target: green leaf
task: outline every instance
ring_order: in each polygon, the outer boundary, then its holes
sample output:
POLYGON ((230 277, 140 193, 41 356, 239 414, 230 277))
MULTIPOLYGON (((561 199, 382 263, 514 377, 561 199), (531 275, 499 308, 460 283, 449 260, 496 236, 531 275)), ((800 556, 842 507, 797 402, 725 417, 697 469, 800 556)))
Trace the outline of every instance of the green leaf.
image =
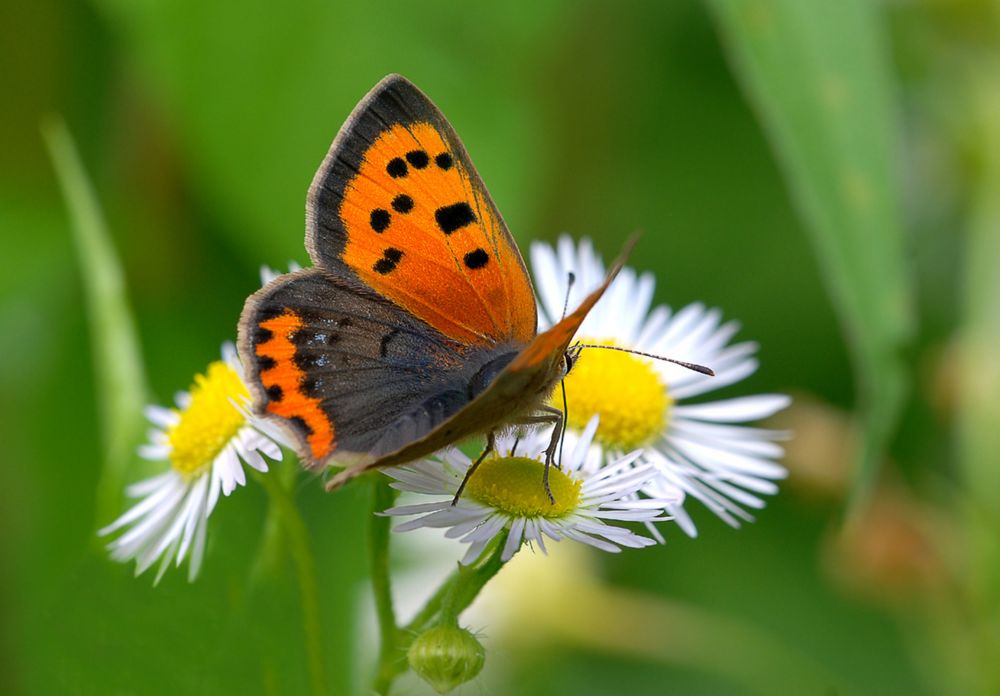
POLYGON ((98 483, 96 511, 99 523, 105 523, 117 514, 126 472, 141 432, 143 408, 147 391, 141 353, 133 320, 127 299, 123 272, 105 225, 97 200, 71 136, 62 120, 51 119, 43 124, 42 130, 72 222, 72 230, 82 276, 94 354, 95 386, 98 395, 104 452, 102 472, 98 483))
POLYGON ((863 422, 864 444, 857 467, 853 495, 855 507, 867 496, 894 432, 908 384, 899 353, 912 331, 911 287, 903 255, 895 172, 893 82, 888 65, 886 39, 876 4, 862 0, 708 0, 735 71, 776 152, 795 203, 808 228, 853 358, 858 404, 863 422))

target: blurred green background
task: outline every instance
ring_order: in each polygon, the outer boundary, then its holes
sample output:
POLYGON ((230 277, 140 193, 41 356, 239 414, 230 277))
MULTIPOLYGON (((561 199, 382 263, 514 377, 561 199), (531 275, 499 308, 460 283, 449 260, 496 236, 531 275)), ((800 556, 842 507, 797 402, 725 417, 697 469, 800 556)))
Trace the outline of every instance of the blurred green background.
MULTIPOLYGON (((774 425, 796 430, 787 461, 792 477, 754 524, 736 532, 695 507, 700 536, 692 541, 671 527, 667 546, 595 559, 609 586, 689 607, 693 626, 707 616, 700 647, 636 655, 562 637, 532 636, 532 654, 497 645, 489 652, 507 674, 468 684, 460 693, 569 694, 803 693, 783 659, 810 665, 830 693, 997 693, 1000 688, 1000 522, 1000 283, 1000 13, 987 0, 890 2, 787 0, 508 2, 489 8, 445 1, 364 3, 171 0, 42 1, 0 4, 0 346, 0 406, 4 465, 0 466, 0 693, 291 693, 310 690, 295 573, 288 558, 271 559, 264 573, 257 555, 268 513, 263 490, 252 484, 219 506, 212 520, 205 570, 195 585, 174 571, 158 587, 105 557, 94 531, 114 515, 98 508, 97 483, 110 454, 99 404, 107 400, 88 323, 88 305, 68 212, 39 129, 46 116, 62 116, 75 139, 122 263, 152 400, 165 404, 232 339, 244 297, 258 286, 258 266, 305 262, 302 207, 311 177, 351 107, 385 74, 400 71, 429 94, 454 123, 521 247, 564 231, 593 238, 608 258, 635 229, 644 233, 632 263, 657 274, 657 301, 677 307, 695 300, 723 308, 761 348, 761 369, 726 395, 784 390, 797 401, 774 425), (759 655, 741 636, 775 643, 774 662, 742 669, 759 655)), ((366 650, 358 623, 366 575, 367 487, 357 485, 330 496, 304 477, 296 493, 317 558, 326 689, 333 694, 364 693, 366 650)), ((687 626, 664 624, 662 634, 683 646, 687 626)))

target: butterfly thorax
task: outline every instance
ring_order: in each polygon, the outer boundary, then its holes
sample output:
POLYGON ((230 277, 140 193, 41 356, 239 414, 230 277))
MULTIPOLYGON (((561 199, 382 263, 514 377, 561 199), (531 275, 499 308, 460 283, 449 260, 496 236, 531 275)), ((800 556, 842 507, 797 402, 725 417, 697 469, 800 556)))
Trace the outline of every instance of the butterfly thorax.
POLYGON ((519 350, 513 349, 502 353, 486 362, 472 377, 469 381, 468 387, 468 391, 470 398, 475 398, 485 391, 518 354, 519 350))

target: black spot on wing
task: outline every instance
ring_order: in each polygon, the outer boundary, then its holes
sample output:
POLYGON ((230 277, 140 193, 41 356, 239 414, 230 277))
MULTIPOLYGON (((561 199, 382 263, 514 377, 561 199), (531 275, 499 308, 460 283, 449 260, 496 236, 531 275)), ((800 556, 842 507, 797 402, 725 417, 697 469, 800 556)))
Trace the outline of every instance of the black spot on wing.
POLYGON ((392 200, 392 207, 396 212, 404 214, 408 213, 414 208, 414 202, 412 198, 405 194, 399 194, 392 200))
POLYGON ((402 158, 396 157, 389 161, 386 167, 386 170, 389 175, 394 178, 398 178, 405 177, 409 171, 406 163, 402 158))
POLYGON ((464 262, 467 267, 474 270, 484 267, 489 262, 489 256, 485 250, 481 248, 478 248, 464 255, 464 262))
POLYGON ((373 230, 378 233, 382 233, 388 228, 391 221, 391 215, 387 210, 380 208, 376 208, 370 212, 370 225, 373 230))
POLYGON ((403 256, 403 251, 391 247, 384 250, 382 258, 375 262, 372 269, 379 274, 385 275, 393 271, 403 256))
POLYGON ((435 162, 438 167, 443 170, 449 170, 453 165, 453 159, 450 153, 444 152, 445 153, 438 154, 435 158, 435 162))
POLYGON ((312 370, 322 370, 330 367, 330 355, 325 353, 316 353, 296 352, 293 359, 297 367, 304 372, 308 372, 312 370))
POLYGON ((283 389, 278 385, 276 384, 271 386, 267 387, 266 392, 268 399, 273 402, 280 402, 283 398, 283 389))
POLYGON ((264 355, 257 355, 257 362, 258 370, 262 372, 268 370, 273 369, 277 364, 275 360, 272 357, 264 355))
POLYGON ((270 330, 259 326, 254 329, 253 336, 253 342, 258 345, 270 341, 273 337, 273 332, 270 330))
POLYGON ((306 377, 301 382, 301 387, 304 394, 309 397, 322 399, 325 395, 326 383, 323 378, 315 377, 306 377))
POLYGON ((439 208, 435 212, 435 219, 440 229, 446 234, 450 234, 470 224, 476 222, 476 217, 468 203, 464 202, 457 203, 439 208))
POLYGON ((393 329, 383 336, 380 341, 380 347, 379 351, 382 358, 386 357, 388 353, 388 349, 389 343, 401 332, 397 329, 393 329))
POLYGON ((429 157, 426 151, 422 150, 416 150, 406 153, 406 160, 416 169, 422 169, 428 166, 429 161, 429 157))

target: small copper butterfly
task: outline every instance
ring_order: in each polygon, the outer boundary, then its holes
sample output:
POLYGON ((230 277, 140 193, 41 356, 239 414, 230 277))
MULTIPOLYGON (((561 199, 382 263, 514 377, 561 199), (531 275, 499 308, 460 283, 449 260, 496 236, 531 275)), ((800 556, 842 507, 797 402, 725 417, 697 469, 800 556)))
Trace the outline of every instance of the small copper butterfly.
POLYGON ((429 98, 401 75, 387 76, 358 104, 334 140, 309 189, 306 211, 306 247, 315 266, 278 277, 247 299, 239 324, 239 347, 257 412, 278 420, 291 433, 303 462, 313 468, 331 464, 347 466, 327 486, 332 489, 368 469, 403 464, 475 434, 489 434, 508 424, 555 423, 548 461, 552 460, 563 414, 545 404, 552 390, 570 368, 575 353, 568 347, 580 324, 617 273, 619 263, 575 311, 543 333, 537 334, 536 302, 529 275, 515 243, 455 131, 429 98))

